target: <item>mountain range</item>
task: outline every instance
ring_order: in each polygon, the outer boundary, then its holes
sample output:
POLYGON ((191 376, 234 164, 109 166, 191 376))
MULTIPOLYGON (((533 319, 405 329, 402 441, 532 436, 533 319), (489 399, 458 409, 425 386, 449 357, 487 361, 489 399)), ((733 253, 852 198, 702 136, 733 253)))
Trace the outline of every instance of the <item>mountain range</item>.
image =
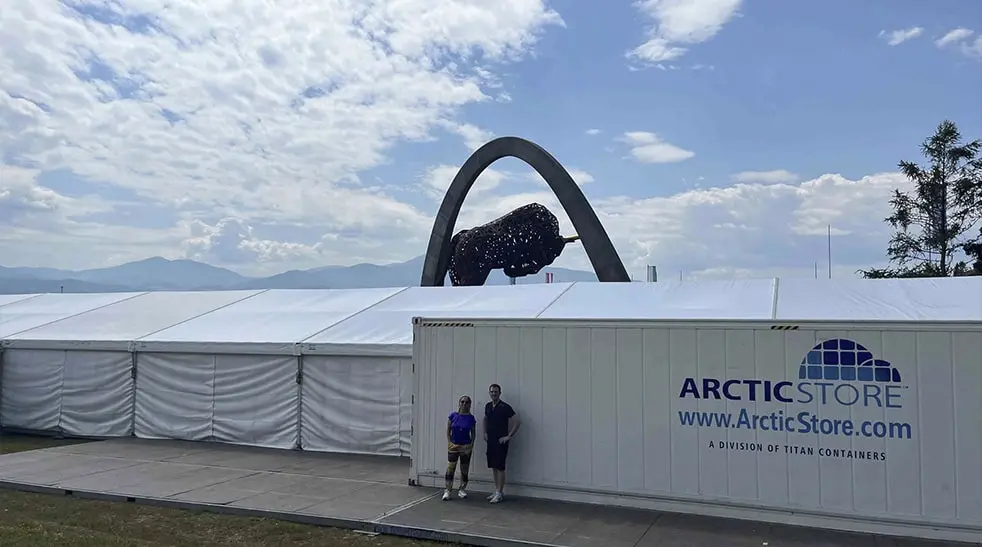
MULTIPOLYGON (((112 267, 77 271, 28 267, 0 267, 0 294, 125 292, 134 291, 266 289, 328 289, 414 286, 419 284, 424 257, 418 257, 405 262, 384 265, 360 264, 349 266, 329 266, 305 270, 293 270, 266 277, 248 277, 227 269, 192 260, 168 260, 160 256, 112 267)), ((520 284, 545 282, 545 272, 553 272, 554 282, 597 281, 596 275, 590 272, 560 268, 546 268, 538 274, 518 279, 520 284)), ((508 278, 499 270, 494 270, 487 281, 488 286, 508 284, 508 278)))

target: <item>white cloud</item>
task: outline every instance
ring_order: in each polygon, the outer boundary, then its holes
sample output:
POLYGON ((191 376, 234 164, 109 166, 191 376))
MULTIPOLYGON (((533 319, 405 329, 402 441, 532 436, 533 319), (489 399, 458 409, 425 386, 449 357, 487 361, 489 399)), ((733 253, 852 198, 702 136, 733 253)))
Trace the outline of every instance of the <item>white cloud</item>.
MULTIPOLYGON (((596 180, 593 175, 581 169, 567 168, 567 171, 576 184, 581 187, 586 184, 592 183, 596 180)), ((534 170, 530 170, 525 177, 528 180, 545 185, 548 183, 536 172, 534 170)))
POLYGON ((310 245, 261 239, 254 236, 252 227, 240 219, 223 218, 214 227, 196 219, 186 224, 190 236, 181 243, 186 257, 204 262, 231 265, 240 265, 258 262, 287 262, 298 259, 317 259, 319 244, 310 245))
POLYGON ((212 224, 198 220, 182 221, 178 230, 179 242, 173 246, 177 251, 163 254, 170 256, 177 256, 229 267, 241 272, 256 275, 270 275, 290 269, 302 269, 326 265, 367 262, 385 263, 407 259, 404 247, 424 248, 426 235, 421 226, 401 232, 388 232, 377 234, 359 232, 339 233, 324 232, 316 226, 303 228, 311 241, 299 242, 259 236, 257 228, 242 219, 224 218, 212 224))
POLYGON ((478 128, 457 121, 458 108, 488 99, 499 84, 490 70, 473 62, 497 64, 523 57, 546 27, 563 25, 562 19, 541 0, 516 0, 501 4, 460 3, 449 0, 410 0, 393 3, 310 2, 246 0, 240 2, 145 0, 100 5, 41 0, 11 3, 0 12, 0 147, 5 156, 55 169, 69 169, 86 178, 131 190, 151 201, 194 208, 203 214, 254 221, 323 222, 339 229, 357 229, 380 210, 406 224, 420 221, 420 213, 396 200, 383 189, 362 187, 356 174, 382 163, 389 148, 397 142, 429 139, 432 129, 449 126, 471 147, 488 136, 478 128))
MULTIPOLYGON (((115 186, 113 195, 139 196, 122 200, 52 190, 37 183, 38 171, 8 166, 0 173, 0 263, 83 268, 109 265, 154 255, 195 257, 256 274, 324 265, 404 260, 423 253, 437 204, 460 166, 448 164, 405 174, 423 205, 406 203, 392 189, 372 186, 358 175, 382 163, 395 143, 433 139, 434 130, 453 133, 471 151, 494 135, 459 118, 460 107, 508 96, 497 75, 502 63, 523 57, 546 27, 564 24, 541 0, 513 0, 497 4, 428 0, 404 0, 398 3, 302 2, 133 0, 100 4, 102 13, 117 9, 119 19, 153 21, 157 31, 139 32, 91 21, 57 0, 36 0, 6 4, 0 15, 0 150, 19 164, 70 170, 89 180, 115 186), (119 207, 136 204, 159 206, 178 219, 167 226, 136 226, 120 223, 119 207)), ((756 180, 653 198, 614 197, 584 169, 569 169, 598 212, 626 263, 636 270, 648 262, 701 275, 752 275, 777 269, 811 271, 811 263, 824 257, 824 227, 832 222, 843 262, 863 266, 882 255, 888 235, 883 222, 891 188, 906 183, 898 174, 880 174, 853 181, 832 174, 799 184, 778 171, 757 173, 756 180)), ((652 41, 639 49, 638 58, 655 61, 659 39, 676 58, 689 46, 712 38, 737 12, 738 0, 650 0, 637 5, 653 17, 652 41)), ((550 191, 498 166, 483 173, 462 210, 458 228, 479 224, 536 200, 558 213, 566 234, 574 231, 550 191), (527 190, 516 194, 511 182, 527 190)), ((684 161, 695 153, 639 130, 622 135, 633 159, 646 163, 684 161)), ((581 247, 572 247, 559 262, 572 267, 589 268, 581 247)))
MULTIPOLYGON (((746 183, 692 190, 670 196, 641 199, 627 197, 589 198, 627 267, 642 277, 644 264, 655 264, 669 276, 683 269, 688 277, 733 277, 786 275, 811 276, 817 261, 826 272, 826 236, 829 223, 833 229, 833 258, 835 275, 853 275, 856 269, 881 264, 891 231, 883 219, 889 215, 889 200, 894 188, 909 189, 908 180, 898 173, 883 173, 852 180, 833 173, 800 183, 746 183)), ((480 225, 525 204, 538 201, 558 216, 563 234, 576 232, 554 195, 542 183, 538 190, 503 196, 485 196, 464 206, 456 229, 480 225)), ((589 262, 581 246, 573 246, 557 261, 557 265, 590 270, 589 262)))
POLYGON ((655 133, 640 131, 625 132, 620 141, 629 144, 631 156, 638 161, 644 163, 672 163, 686 160, 694 157, 695 153, 664 141, 655 133))
MULTIPOLYGON (((465 200, 465 208, 470 207, 473 202, 477 200, 500 199, 502 192, 497 192, 510 181, 529 181, 546 185, 545 180, 535 171, 529 168, 522 174, 506 170, 502 170, 491 167, 482 172, 469 191, 465 200)), ((459 166, 443 164, 429 167, 420 177, 420 186, 424 194, 434 200, 441 202, 454 178, 459 170, 459 166)), ((579 187, 595 181, 594 176, 582 169, 566 169, 579 187)))
POLYGON ((0 164, 0 264, 29 266, 44 265, 67 268, 108 266, 131 260, 146 258, 148 248, 166 254, 180 242, 176 229, 156 230, 123 225, 106 224, 91 219, 92 215, 122 219, 118 209, 133 204, 124 200, 109 200, 93 195, 68 196, 38 183, 39 170, 0 164))
POLYGON ((978 36, 974 41, 961 44, 961 50, 963 54, 978 59, 982 59, 982 36, 978 36))
POLYGON ((938 39, 935 43, 937 47, 942 48, 950 44, 960 42, 968 38, 973 34, 972 30, 965 28, 956 28, 946 33, 942 38, 938 39))
MULTIPOLYGON (((750 182, 709 186, 663 197, 598 196, 603 187, 585 183, 594 178, 582 170, 569 169, 589 198, 628 268, 643 278, 643 265, 657 264, 663 277, 676 277, 681 269, 686 278, 813 275, 816 261, 825 276, 826 226, 832 225, 835 276, 850 275, 858 268, 881 264, 891 231, 883 220, 889 213, 888 201, 894 188, 909 189, 909 182, 898 173, 883 173, 852 180, 833 173, 803 182, 750 182)), ((170 258, 193 257, 261 276, 289 269, 361 262, 382 263, 405 260, 423 253, 431 225, 431 217, 395 228, 369 228, 337 232, 322 224, 299 226, 307 239, 274 236, 245 219, 229 217, 210 222, 188 218, 173 229, 155 230, 77 222, 67 225, 0 231, 0 257, 19 256, 25 259, 3 262, 64 267, 94 267, 143 258, 154 253, 170 258)), ((537 202, 549 207, 559 218, 564 235, 576 232, 551 191, 530 169, 526 174, 490 169, 478 181, 462 208, 456 230, 482 224, 525 204, 537 202), (508 190, 515 184, 523 185, 523 191, 508 190)), ((430 185, 433 211, 458 167, 444 164, 427 170, 420 183, 430 185)), ((575 244, 557 262, 558 266, 591 269, 582 247, 575 244)))
POLYGON ((969 57, 982 60, 982 35, 976 36, 974 40, 970 40, 975 31, 965 28, 957 28, 948 32, 934 43, 940 48, 956 47, 959 52, 969 57))
POLYGON ((910 27, 912 28, 890 31, 883 30, 879 33, 879 37, 885 39, 890 46, 895 46, 921 35, 924 29, 921 27, 910 27))
POLYGON ((590 183, 596 180, 591 174, 585 171, 578 169, 569 169, 568 171, 570 175, 579 187, 590 183))
POLYGON ((56 214, 66 206, 70 200, 50 189, 39 186, 35 180, 40 171, 0 164, 0 219, 16 220, 27 216, 56 214))
POLYGON ((652 63, 677 59, 688 51, 687 46, 707 41, 721 31, 724 25, 737 16, 742 0, 637 0, 634 5, 644 17, 651 20, 651 27, 647 29, 648 41, 633 49, 628 56, 652 63))
MULTIPOLYGON (((421 185, 425 194, 434 199, 442 201, 449 187, 461 166, 443 164, 430 167, 422 174, 421 185)), ((468 192, 468 197, 486 193, 498 187, 506 177, 505 173, 493 168, 488 168, 481 173, 468 192)))
POLYGON ((111 211, 113 206, 108 202, 96 196, 69 197, 41 185, 36 180, 41 171, 0 163, 0 226, 21 227, 47 226, 53 224, 67 225, 72 217, 88 215, 111 211))
POLYGON ((798 175, 782 169, 777 170, 765 171, 746 171, 734 174, 730 177, 732 181, 740 183, 754 182, 769 183, 788 183, 798 181, 798 175))
POLYGON ((443 122, 445 128, 461 137, 463 140, 468 152, 473 152, 494 138, 494 134, 471 124, 465 123, 443 122))
POLYGON ((585 131, 587 135, 593 136, 597 135, 601 133, 601 129, 592 128, 585 131))

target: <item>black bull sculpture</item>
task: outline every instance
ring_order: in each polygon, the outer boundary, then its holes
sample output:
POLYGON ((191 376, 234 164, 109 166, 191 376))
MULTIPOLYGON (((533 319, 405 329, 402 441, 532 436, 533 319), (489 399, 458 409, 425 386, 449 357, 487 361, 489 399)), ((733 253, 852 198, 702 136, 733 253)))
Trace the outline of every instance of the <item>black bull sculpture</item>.
POLYGON ((468 285, 483 285, 492 269, 502 269, 508 277, 516 278, 538 273, 542 268, 551 264, 562 252, 566 244, 576 240, 578 236, 565 238, 560 235, 558 219, 546 207, 533 202, 484 225, 468 230, 462 230, 451 239, 452 250, 449 271, 453 286, 468 285))
MULTIPOLYGON (((504 157, 515 157, 530 165, 547 182, 568 215, 587 253, 599 281, 604 282, 630 282, 630 278, 602 225, 580 189, 560 163, 546 151, 530 141, 516 137, 501 137, 487 143, 472 154, 463 165, 450 185, 436 217, 426 253, 421 280, 421 286, 442 286, 455 254, 464 256, 478 248, 480 238, 466 235, 472 231, 463 231, 452 239, 451 235, 465 197, 479 175, 495 161, 504 157)), ((513 238, 512 253, 500 252, 495 256, 488 254, 489 261, 475 262, 474 266, 463 267, 463 259, 457 259, 460 265, 456 267, 458 282, 469 284, 483 284, 490 270, 496 267, 507 268, 505 273, 511 275, 525 271, 536 272, 556 258, 565 244, 574 238, 559 238, 557 222, 554 231, 551 227, 556 218, 542 206, 533 203, 529 212, 540 206, 552 220, 548 220, 540 211, 531 214, 532 224, 541 223, 547 231, 537 236, 526 233, 513 238), (533 241, 537 238, 543 243, 521 249, 517 240, 533 241), (553 251, 555 256, 543 263, 553 251), (488 273, 481 274, 488 267, 488 273)), ((502 250, 510 245, 507 236, 497 244, 502 250)), ((498 236, 505 235, 500 230, 498 236)))

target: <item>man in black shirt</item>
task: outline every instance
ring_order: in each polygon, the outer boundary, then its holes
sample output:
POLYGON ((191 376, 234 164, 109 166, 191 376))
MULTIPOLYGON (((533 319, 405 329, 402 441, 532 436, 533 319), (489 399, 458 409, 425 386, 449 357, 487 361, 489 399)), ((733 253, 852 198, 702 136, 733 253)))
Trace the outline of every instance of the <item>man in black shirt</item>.
POLYGON ((488 497, 490 503, 499 503, 504 497, 505 474, 507 454, 510 441, 520 426, 520 418, 509 404, 500 400, 501 388, 499 384, 492 384, 489 388, 490 402, 486 403, 483 421, 484 438, 487 444, 487 466, 492 469, 495 486, 495 492, 488 497))

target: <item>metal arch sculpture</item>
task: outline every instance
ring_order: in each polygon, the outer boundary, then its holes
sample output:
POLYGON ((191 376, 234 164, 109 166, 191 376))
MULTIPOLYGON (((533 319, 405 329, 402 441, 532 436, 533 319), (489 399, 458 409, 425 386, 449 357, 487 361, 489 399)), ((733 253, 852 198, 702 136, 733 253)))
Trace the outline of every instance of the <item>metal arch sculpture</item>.
POLYGON ((582 192, 559 161, 536 143, 517 137, 500 137, 485 144, 473 153, 465 162, 450 185, 437 214, 426 252, 420 286, 443 286, 446 277, 453 248, 451 242, 453 229, 465 197, 480 174, 494 162, 505 157, 514 157, 523 161, 535 170, 549 185, 569 217, 585 249, 600 282, 631 282, 630 278, 608 235, 582 192))

